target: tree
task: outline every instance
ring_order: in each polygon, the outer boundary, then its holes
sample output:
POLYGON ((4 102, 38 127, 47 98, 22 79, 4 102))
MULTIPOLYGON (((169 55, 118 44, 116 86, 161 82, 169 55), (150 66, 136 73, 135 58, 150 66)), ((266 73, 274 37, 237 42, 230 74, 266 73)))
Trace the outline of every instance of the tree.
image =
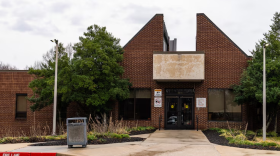
MULTIPOLYGON (((61 43, 59 44, 58 57, 58 84, 57 95, 58 113, 65 110, 69 104, 69 103, 74 102, 81 105, 86 105, 88 110, 93 111, 92 113, 103 113, 110 110, 110 104, 116 100, 122 100, 129 97, 129 87, 131 84, 128 79, 122 79, 121 77, 124 71, 123 67, 120 66, 120 63, 123 59, 123 50, 119 43, 119 39, 115 38, 112 34, 107 32, 105 27, 94 26, 89 26, 83 37, 80 37, 80 42, 76 43, 72 50, 72 45, 70 43, 65 49, 61 43), (73 58, 70 56, 74 53, 73 58)), ((34 75, 34 79, 28 86, 33 90, 34 94, 27 99, 32 103, 35 103, 30 107, 34 111, 39 110, 53 103, 54 87, 55 51, 51 50, 45 54, 39 68, 29 68, 29 74, 34 75)))
MULTIPOLYGON (((253 58, 247 63, 249 64, 247 68, 243 73, 241 79, 240 84, 233 86, 234 91, 236 94, 235 101, 239 104, 249 103, 256 105, 261 105, 263 101, 263 56, 263 46, 266 42, 270 44, 266 49, 266 79, 267 79, 266 83, 267 89, 266 87, 267 110, 267 129, 274 117, 276 123, 277 121, 277 116, 278 108, 280 104, 280 82, 279 84, 280 76, 280 13, 276 12, 272 20, 273 24, 270 26, 271 30, 264 34, 264 38, 260 40, 256 44, 255 48, 252 52, 253 58)), ((276 131, 277 123, 274 129, 276 131)))
POLYGON ((115 38, 111 33, 107 32, 106 27, 100 27, 95 25, 87 28, 87 32, 84 33, 85 36, 79 37, 80 42, 76 43, 73 48, 76 52, 73 59, 73 72, 72 83, 73 87, 72 94, 72 100, 80 104, 85 104, 90 107, 96 112, 105 112, 110 110, 110 103, 116 100, 121 100, 125 99, 129 97, 129 87, 131 84, 128 79, 122 79, 121 77, 124 72, 124 70, 120 63, 123 59, 123 50, 119 43, 120 39, 115 38))
POLYGON ((5 64, 0 61, 0 70, 16 70, 18 69, 14 66, 8 65, 10 64, 5 64))
MULTIPOLYGON (((55 61, 54 60, 55 51, 52 49, 50 49, 50 50, 46 52, 43 56, 43 61, 35 61, 33 65, 31 66, 26 66, 25 69, 29 70, 29 68, 37 69, 41 69, 42 62, 43 63, 48 63, 49 60, 55 61)), ((66 53, 70 60, 72 59, 74 52, 73 47, 71 43, 70 43, 63 49, 66 51, 63 51, 66 53)), ((65 55, 64 53, 62 54, 65 55)), ((60 53, 58 54, 60 55, 60 53)), ((60 58, 60 56, 58 57, 60 58)))
MULTIPOLYGON (((27 99, 33 104, 30 109, 33 111, 39 110, 49 105, 53 104, 54 90, 55 63, 55 51, 51 49, 51 50, 46 53, 43 57, 43 61, 38 63, 35 67, 30 67, 28 73, 34 76, 34 80, 29 83, 29 87, 33 90, 33 95, 27 99)), ((58 77, 57 100, 57 107, 59 120, 62 117, 61 112, 66 112, 67 107, 71 101, 71 78, 72 68, 70 59, 67 54, 63 45, 64 44, 59 43, 58 54, 58 77)))

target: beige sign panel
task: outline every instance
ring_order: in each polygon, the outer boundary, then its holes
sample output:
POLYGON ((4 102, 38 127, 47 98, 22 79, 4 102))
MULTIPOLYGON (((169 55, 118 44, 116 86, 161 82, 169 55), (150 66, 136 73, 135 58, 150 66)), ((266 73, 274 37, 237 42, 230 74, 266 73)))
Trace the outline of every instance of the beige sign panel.
POLYGON ((192 82, 199 82, 203 80, 204 80, 205 72, 205 57, 204 53, 194 52, 190 53, 184 52, 170 52, 168 53, 154 53, 153 56, 153 79, 157 81, 167 82, 170 81, 181 82, 179 81, 192 82))

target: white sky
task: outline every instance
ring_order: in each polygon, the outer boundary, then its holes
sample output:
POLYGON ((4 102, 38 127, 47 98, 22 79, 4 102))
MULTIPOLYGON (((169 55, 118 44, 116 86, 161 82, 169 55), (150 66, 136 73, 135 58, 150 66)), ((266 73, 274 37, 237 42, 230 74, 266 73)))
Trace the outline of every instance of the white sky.
POLYGON ((33 65, 35 61, 42 61, 42 55, 55 45, 49 41, 54 38, 65 44, 78 42, 79 36, 82 36, 88 26, 95 24, 102 26, 106 26, 108 31, 112 33, 116 37, 121 39, 121 46, 125 45, 156 13, 163 13, 168 33, 171 39, 177 38, 177 50, 182 51, 195 51, 196 21, 196 13, 204 13, 245 52, 248 54, 255 47, 255 43, 264 36, 262 34, 268 31, 273 15, 276 11, 280 11, 280 0, 191 0, 142 0, 138 1, 120 0, 42 0, 0 0, 0 61, 14 65, 19 69, 23 69, 27 66, 33 65))

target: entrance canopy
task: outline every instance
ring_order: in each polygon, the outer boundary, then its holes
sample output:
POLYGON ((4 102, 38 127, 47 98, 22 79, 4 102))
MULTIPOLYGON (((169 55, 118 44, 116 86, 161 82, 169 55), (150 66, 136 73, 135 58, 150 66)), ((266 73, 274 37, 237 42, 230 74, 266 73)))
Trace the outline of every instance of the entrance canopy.
POLYGON ((172 52, 168 51, 170 52, 154 52, 153 55, 153 80, 161 82, 201 82, 205 77, 205 57, 204 52, 193 51, 187 52, 172 52))

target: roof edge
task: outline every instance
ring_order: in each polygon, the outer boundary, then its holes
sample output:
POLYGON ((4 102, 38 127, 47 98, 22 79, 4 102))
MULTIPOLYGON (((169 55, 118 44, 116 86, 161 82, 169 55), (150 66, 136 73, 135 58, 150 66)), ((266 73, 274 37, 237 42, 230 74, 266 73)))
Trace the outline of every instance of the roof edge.
POLYGON ((122 47, 125 48, 138 34, 152 21, 156 16, 160 15, 163 16, 163 14, 156 14, 142 27, 129 41, 122 47))
POLYGON ((28 72, 30 70, 0 70, 0 72, 28 72))
POLYGON ((221 30, 214 22, 203 13, 197 13, 197 17, 198 15, 202 15, 206 17, 206 19, 212 23, 225 37, 229 39, 229 41, 231 41, 234 45, 236 47, 247 57, 251 57, 248 55, 236 44, 221 30))

